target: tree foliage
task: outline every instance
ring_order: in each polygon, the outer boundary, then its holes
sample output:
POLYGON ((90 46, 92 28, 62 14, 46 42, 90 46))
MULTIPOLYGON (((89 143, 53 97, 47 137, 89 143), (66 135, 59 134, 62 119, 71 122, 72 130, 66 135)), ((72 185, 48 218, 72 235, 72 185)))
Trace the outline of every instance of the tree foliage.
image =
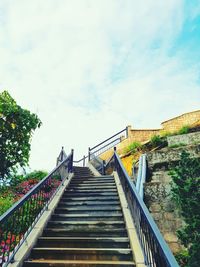
POLYGON ((178 206, 185 223, 184 227, 177 232, 178 236, 182 243, 187 249, 188 253, 187 262, 187 267, 199 267, 200 261, 200 204, 199 206, 200 200, 200 159, 196 158, 190 158, 190 155, 184 151, 181 155, 181 159, 178 166, 171 172, 172 178, 172 195, 178 206))
POLYGON ((37 115, 19 106, 16 102, 10 95, 7 91, 3 91, 0 95, 0 180, 6 180, 11 171, 15 170, 17 166, 25 167, 28 163, 30 151, 30 146, 31 138, 33 133, 36 128, 41 126, 41 122, 37 115))

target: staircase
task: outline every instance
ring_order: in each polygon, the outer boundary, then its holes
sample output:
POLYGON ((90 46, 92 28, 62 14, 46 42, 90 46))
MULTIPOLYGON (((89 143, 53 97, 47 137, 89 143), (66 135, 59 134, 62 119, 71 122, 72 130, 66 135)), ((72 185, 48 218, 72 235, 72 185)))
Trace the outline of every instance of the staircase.
POLYGON ((93 175, 87 167, 74 167, 74 175, 69 186, 66 189, 55 211, 43 232, 42 236, 38 240, 36 245, 32 250, 28 258, 23 265, 25 267, 43 267, 52 266, 63 267, 74 266, 87 267, 126 266, 135 267, 129 240, 126 229, 115 181, 113 176, 101 176, 97 177, 93 175))

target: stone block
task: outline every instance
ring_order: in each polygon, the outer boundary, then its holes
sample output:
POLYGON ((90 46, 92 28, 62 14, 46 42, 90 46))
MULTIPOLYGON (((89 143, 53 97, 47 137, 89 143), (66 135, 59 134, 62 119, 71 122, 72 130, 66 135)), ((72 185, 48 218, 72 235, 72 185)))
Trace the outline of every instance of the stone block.
POLYGON ((150 207, 149 209, 151 213, 155 214, 156 213, 161 211, 161 206, 159 204, 153 203, 150 207))
POLYGON ((171 242, 176 242, 174 243, 178 242, 178 238, 175 234, 170 232, 166 232, 165 234, 164 232, 164 237, 166 241, 170 243, 171 242))
POLYGON ((158 212, 156 213, 152 213, 152 215, 155 221, 157 221, 162 220, 163 216, 163 213, 162 212, 158 212))
POLYGON ((175 242, 172 242, 168 243, 168 244, 171 250, 174 254, 178 253, 182 248, 182 247, 179 243, 175 242))
POLYGON ((173 220, 175 220, 175 217, 173 212, 165 212, 164 215, 164 219, 172 221, 173 220))

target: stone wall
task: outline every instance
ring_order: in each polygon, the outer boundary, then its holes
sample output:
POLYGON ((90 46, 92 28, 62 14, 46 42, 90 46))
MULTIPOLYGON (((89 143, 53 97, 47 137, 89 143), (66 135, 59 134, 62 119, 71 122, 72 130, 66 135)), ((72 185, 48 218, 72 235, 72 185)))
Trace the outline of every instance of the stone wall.
POLYGON ((182 151, 187 150, 188 153, 190 153, 191 157, 198 158, 196 157, 200 157, 200 144, 195 144, 197 145, 190 146, 184 147, 186 146, 175 148, 163 148, 162 150, 158 150, 153 152, 148 153, 147 159, 148 157, 148 163, 150 171, 155 171, 160 169, 164 170, 167 169, 175 164, 180 160, 180 156, 182 152, 182 151))
POLYGON ((185 150, 190 153, 191 157, 196 157, 200 158, 200 144, 199 144, 175 148, 163 148, 163 149, 148 153, 147 156, 149 171, 149 178, 144 187, 144 200, 147 206, 159 228, 166 241, 174 254, 179 251, 183 248, 180 243, 177 237, 176 233, 184 224, 184 222, 175 204, 172 199, 171 192, 171 177, 169 174, 169 170, 175 165, 179 162, 182 151, 185 150))
POLYGON ((153 182, 145 184, 145 202, 158 227, 173 253, 176 253, 182 249, 182 247, 177 237, 176 232, 183 225, 183 221, 182 221, 179 213, 171 199, 170 188, 169 183, 158 181, 160 182, 153 182))
POLYGON ((189 126, 193 124, 194 124, 200 120, 200 110, 199 110, 191 112, 187 113, 186 113, 171 119, 161 123, 163 130, 171 132, 175 132, 179 130, 184 126, 189 126))
POLYGON ((195 133, 191 133, 180 135, 171 136, 167 137, 168 145, 169 146, 183 145, 193 145, 199 143, 200 143, 200 132, 193 132, 195 133))
POLYGON ((144 142, 150 139, 151 139, 152 136, 157 135, 160 133, 160 129, 147 129, 149 130, 143 129, 139 130, 133 129, 130 131, 130 135, 129 140, 133 142, 135 141, 140 142, 144 142))

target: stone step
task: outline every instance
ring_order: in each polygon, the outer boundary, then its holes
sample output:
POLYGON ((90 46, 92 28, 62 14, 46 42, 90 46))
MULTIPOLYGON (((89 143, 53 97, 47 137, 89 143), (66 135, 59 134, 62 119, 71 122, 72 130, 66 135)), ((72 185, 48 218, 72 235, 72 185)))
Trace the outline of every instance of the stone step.
POLYGON ((49 259, 70 260, 119 260, 128 260, 128 261, 132 260, 132 253, 131 249, 123 248, 125 249, 113 248, 104 249, 100 248, 53 248, 49 247, 45 248, 39 248, 35 247, 37 248, 33 248, 30 257, 30 259, 49 259))
POLYGON ((105 220, 108 221, 119 220, 123 219, 123 217, 122 213, 115 213, 108 211, 110 212, 99 212, 95 214, 89 213, 91 214, 86 213, 76 214, 53 214, 51 218, 53 219, 51 220, 56 220, 58 219, 64 221, 72 221, 70 220, 79 221, 96 221, 96 220, 100 221, 100 222, 105 220))
POLYGON ((124 221, 108 221, 110 222, 102 221, 84 221, 80 222, 76 221, 64 221, 60 220, 56 219, 58 220, 52 220, 48 222, 47 227, 50 228, 60 228, 71 229, 73 232, 73 229, 79 230, 80 228, 83 232, 85 228, 86 229, 95 229, 104 227, 104 228, 108 229, 117 228, 121 228, 125 227, 125 225, 124 221))
POLYGON ((71 260, 73 261, 65 260, 33 260, 31 261, 25 261, 23 267, 109 267, 113 266, 118 267, 134 267, 136 266, 134 262, 132 261, 96 261, 80 260, 82 261, 76 260, 71 260))
POLYGON ((130 239, 121 237, 122 238, 111 238, 107 237, 103 238, 99 238, 89 237, 91 238, 83 237, 40 237, 37 243, 37 247, 63 247, 84 248, 129 248, 130 244, 129 245, 129 240, 130 239))
POLYGON ((118 228, 106 229, 102 227, 96 228, 87 228, 85 227, 83 232, 81 229, 78 229, 74 228, 72 232, 72 229, 55 228, 57 229, 51 228, 45 228, 43 232, 43 236, 54 237, 58 236, 63 237, 61 236, 68 237, 93 237, 127 237, 127 231, 123 228, 118 228))

